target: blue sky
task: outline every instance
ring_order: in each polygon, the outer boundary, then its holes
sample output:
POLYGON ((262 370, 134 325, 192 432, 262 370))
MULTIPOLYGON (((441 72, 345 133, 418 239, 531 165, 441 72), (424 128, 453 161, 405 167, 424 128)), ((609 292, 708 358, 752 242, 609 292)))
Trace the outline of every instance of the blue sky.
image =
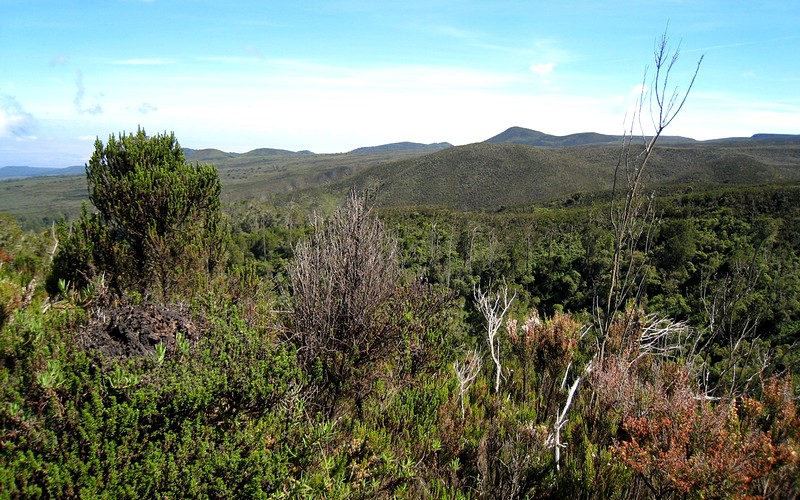
POLYGON ((800 1, 538 1, 412 0, 385 2, 348 0, 330 1, 221 1, 135 0, 74 1, 0 0, 0 165, 58 166, 79 165, 89 160, 95 138, 143 127, 150 133, 174 131, 183 147, 245 152, 262 146, 327 153, 399 141, 469 143, 484 140, 514 125, 558 135, 589 131, 620 135, 625 129, 624 119, 634 103, 646 66, 652 63, 653 43, 669 23, 670 42, 682 52, 672 80, 684 89, 699 57, 706 54, 697 81, 684 109, 666 133, 705 139, 760 133, 800 133, 800 1))

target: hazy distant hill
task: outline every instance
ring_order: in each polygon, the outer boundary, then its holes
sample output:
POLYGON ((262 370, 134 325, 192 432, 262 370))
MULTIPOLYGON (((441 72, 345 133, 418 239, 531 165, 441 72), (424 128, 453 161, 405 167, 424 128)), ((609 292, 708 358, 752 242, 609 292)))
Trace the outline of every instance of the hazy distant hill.
MULTIPOLYGON (((486 142, 518 144, 540 147, 568 147, 588 145, 619 145, 623 139, 623 136, 606 135, 592 132, 571 134, 564 136, 556 136, 520 127, 511 127, 505 131, 485 141, 486 142)), ((662 143, 691 143, 698 142, 693 139, 677 136, 664 136, 660 139, 662 143)))
POLYGON ((410 142, 398 142, 400 143, 395 143, 369 147, 363 147, 352 150, 350 153, 364 153, 390 151, 413 150, 418 150, 435 151, 452 147, 452 144, 446 142, 438 143, 425 144, 410 142))
MULTIPOLYGON (((372 166, 406 158, 411 158, 428 154, 430 149, 409 148, 357 153, 329 154, 314 154, 307 152, 295 152, 263 148, 244 153, 228 153, 215 149, 196 150, 184 148, 187 162, 216 165, 222 185, 222 197, 225 202, 263 202, 280 193, 292 193, 311 187, 328 184, 337 180, 357 173, 372 166)), ((8 179, 0 181, 0 213, 9 213, 15 215, 29 228, 38 227, 62 216, 73 217, 80 213, 82 201, 88 203, 84 167, 80 167, 80 175, 64 177, 44 177, 8 179)), ((338 199, 330 198, 329 203, 338 203, 338 199)), ((315 200, 317 204, 327 200, 315 200)))
POLYGON ((211 148, 198 150, 189 148, 183 148, 187 161, 192 162, 200 162, 223 161, 242 157, 249 158, 254 158, 267 156, 305 154, 314 154, 309 151, 304 151, 296 152, 287 150, 270 148, 259 148, 245 153, 225 152, 211 148))
POLYGON ((250 157, 254 157, 276 155, 282 155, 287 154, 292 155, 315 154, 310 151, 305 150, 303 151, 290 151, 281 149, 267 148, 259 148, 247 152, 240 155, 241 156, 250 157))
POLYGON ((85 166, 75 166, 60 168, 42 168, 22 166, 7 166, 0 168, 0 179, 5 179, 31 177, 58 175, 68 175, 85 174, 85 166))
POLYGON ((746 143, 762 145, 777 145, 781 146, 786 145, 800 145, 800 135, 788 134, 771 134, 761 133, 748 137, 724 138, 705 141, 703 142, 712 143, 720 143, 724 144, 739 143, 746 143))
POLYGON ((236 153, 232 153, 224 152, 220 150, 211 148, 197 150, 188 148, 184 148, 184 154, 188 162, 205 162, 229 159, 239 155, 236 153))

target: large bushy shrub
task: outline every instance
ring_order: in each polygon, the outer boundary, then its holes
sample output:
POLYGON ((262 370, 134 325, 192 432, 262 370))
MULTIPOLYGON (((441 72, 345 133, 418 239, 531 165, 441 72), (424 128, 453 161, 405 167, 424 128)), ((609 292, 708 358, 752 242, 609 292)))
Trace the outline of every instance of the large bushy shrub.
POLYGON ((403 358, 408 366, 393 366, 394 371, 428 363, 431 356, 436 356, 436 341, 428 337, 441 330, 431 324, 442 310, 446 297, 421 282, 404 284, 395 244, 387 235, 382 224, 366 207, 363 199, 352 195, 343 207, 339 208, 327 222, 317 221, 311 239, 300 244, 296 250, 296 261, 287 269, 295 301, 290 325, 301 365, 313 375, 318 392, 317 400, 325 411, 332 411, 344 401, 351 400, 359 407, 376 379, 375 368, 381 364, 392 364, 403 358))
POLYGON ((105 274, 117 290, 130 289, 138 292, 165 296, 177 291, 189 291, 197 288, 214 272, 221 259, 223 244, 220 205, 220 185, 216 170, 213 166, 187 164, 182 149, 173 134, 161 134, 149 137, 141 127, 136 134, 111 135, 105 145, 98 139, 95 144, 95 151, 86 167, 89 197, 97 212, 91 214, 84 210, 80 220, 70 228, 62 227, 62 242, 53 262, 53 273, 48 287, 54 292, 59 279, 70 281, 75 286, 86 285, 93 274, 105 274))

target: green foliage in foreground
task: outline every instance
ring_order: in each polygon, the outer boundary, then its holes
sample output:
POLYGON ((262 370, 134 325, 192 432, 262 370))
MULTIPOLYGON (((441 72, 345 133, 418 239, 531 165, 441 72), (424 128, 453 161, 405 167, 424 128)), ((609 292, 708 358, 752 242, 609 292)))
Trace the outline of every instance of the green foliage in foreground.
POLYGON ((150 497, 157 493, 172 496, 249 497, 273 493, 285 486, 290 468, 308 459, 313 441, 302 421, 303 409, 295 391, 302 380, 294 362, 294 353, 246 326, 234 311, 222 312, 199 342, 179 341, 168 347, 160 364, 149 357, 120 360, 99 358, 76 347, 74 334, 86 312, 65 304, 44 314, 36 313, 37 305, 4 329, 1 346, 2 370, 0 419, 3 435, 1 490, 26 496, 87 497, 102 495, 127 498, 150 497), (308 447, 298 445, 309 438, 308 447))
MULTIPOLYGON (((593 358, 593 341, 575 318, 564 314, 541 320, 528 314, 504 336, 504 379, 499 391, 494 392, 492 367, 485 366, 464 393, 466 413, 460 411, 458 379, 447 364, 436 361, 418 373, 402 369, 406 362, 396 360, 360 383, 372 385, 359 407, 343 401, 333 419, 314 409, 315 383, 298 367, 295 350, 272 330, 257 328, 242 308, 220 307, 222 296, 196 304, 193 314, 208 321, 202 339, 177 336, 159 353, 117 359, 79 347, 83 328, 97 324, 96 309, 106 302, 97 294, 81 305, 62 298, 42 313, 42 296, 3 327, 0 345, 0 465, 2 490, 21 497, 284 497, 540 497, 611 498, 681 497, 686 494, 733 496, 764 490, 787 496, 797 492, 800 413, 795 409, 793 388, 783 378, 766 382, 763 396, 746 396, 738 403, 698 401, 686 362, 644 352, 625 333, 625 324, 649 325, 648 319, 632 316, 618 320, 618 340, 603 361, 593 358), (581 385, 561 427, 560 442, 565 446, 557 463, 552 445, 553 434, 575 382, 581 385), (664 437, 681 436, 674 445, 664 437), (698 460, 709 460, 698 470, 698 460)), ((436 351, 445 347, 431 342, 419 347, 436 351)), ((461 359, 459 349, 448 356, 461 359)))

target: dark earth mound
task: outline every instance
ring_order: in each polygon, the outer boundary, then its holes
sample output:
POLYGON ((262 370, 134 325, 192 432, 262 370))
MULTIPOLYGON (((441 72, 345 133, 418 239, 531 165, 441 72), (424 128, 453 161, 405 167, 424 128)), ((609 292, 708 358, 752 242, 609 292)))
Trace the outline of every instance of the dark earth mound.
POLYGON ((198 340, 203 329, 205 321, 192 315, 189 311, 152 302, 143 302, 138 304, 122 303, 96 309, 92 312, 89 322, 79 335, 78 344, 82 348, 109 357, 117 358, 143 355, 154 352, 156 345, 163 342, 168 349, 173 350, 178 333, 185 339, 193 341, 198 340))

